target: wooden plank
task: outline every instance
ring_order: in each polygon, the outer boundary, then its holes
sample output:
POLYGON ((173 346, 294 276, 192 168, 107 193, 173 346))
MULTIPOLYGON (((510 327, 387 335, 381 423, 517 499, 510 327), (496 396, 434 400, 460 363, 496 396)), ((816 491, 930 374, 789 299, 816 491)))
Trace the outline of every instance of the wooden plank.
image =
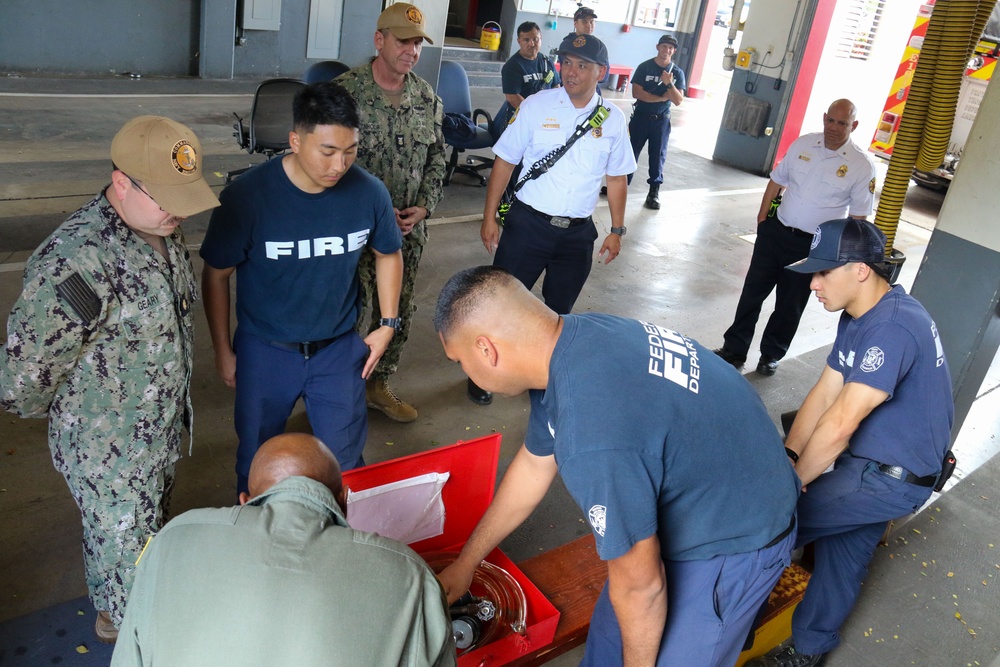
MULTIPOLYGON (((509 664, 520 667, 541 665, 570 650, 585 643, 591 616, 598 597, 607 578, 607 566, 597 555, 593 535, 588 535, 522 562, 517 565, 561 613, 552 644, 526 654, 509 664)), ((786 569, 768 600, 768 608, 762 623, 756 632, 753 648, 740 654, 737 667, 752 658, 764 654, 791 636, 791 615, 803 595, 810 575, 800 566, 794 564, 786 569)))
POLYGON ((519 667, 540 665, 584 643, 588 632, 590 617, 607 576, 607 565, 597 556, 593 535, 588 535, 519 563, 518 567, 542 592, 561 613, 553 643, 523 656, 510 664, 519 667))

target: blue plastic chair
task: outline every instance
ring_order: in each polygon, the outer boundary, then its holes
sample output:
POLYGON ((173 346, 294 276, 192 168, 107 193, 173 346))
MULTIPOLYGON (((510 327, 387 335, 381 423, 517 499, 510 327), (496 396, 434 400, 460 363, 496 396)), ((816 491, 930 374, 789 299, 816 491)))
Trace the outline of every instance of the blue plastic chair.
POLYGON ((480 171, 492 168, 494 159, 475 155, 467 156, 465 164, 458 164, 459 154, 467 150, 490 148, 494 145, 493 120, 489 113, 481 109, 473 111, 467 73, 459 63, 451 61, 442 61, 440 71, 437 91, 442 101, 444 114, 458 114, 469 118, 476 127, 475 135, 469 138, 446 134, 445 141, 452 149, 443 183, 448 186, 455 171, 469 175, 479 180, 480 185, 485 186, 487 181, 480 171), (480 117, 485 118, 485 123, 478 122, 480 117))
POLYGON ((309 66, 305 72, 302 80, 307 84, 333 80, 338 76, 348 71, 351 68, 345 64, 338 61, 320 61, 309 66))

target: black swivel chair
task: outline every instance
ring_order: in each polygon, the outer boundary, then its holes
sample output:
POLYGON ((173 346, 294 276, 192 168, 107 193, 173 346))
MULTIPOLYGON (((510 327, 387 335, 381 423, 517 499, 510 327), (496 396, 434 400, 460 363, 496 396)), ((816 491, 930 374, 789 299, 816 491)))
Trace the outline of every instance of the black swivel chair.
POLYGON ((482 186, 486 185, 486 179, 479 171, 492 168, 493 159, 476 155, 467 156, 465 164, 458 164, 459 154, 467 150, 474 150, 492 147, 495 142, 493 131, 493 120, 489 113, 481 109, 472 110, 468 78, 464 69, 458 62, 442 61, 438 84, 438 94, 442 100, 444 113, 462 116, 469 120, 475 128, 466 136, 445 132, 445 141, 452 149, 443 183, 448 186, 455 171, 469 175, 477 179, 482 186), (480 117, 485 118, 485 123, 477 122, 480 117))
POLYGON ((349 71, 350 67, 345 64, 338 61, 320 61, 309 66, 303 76, 304 83, 309 84, 332 80, 344 73, 349 71))
MULTIPOLYGON (((268 159, 289 149, 288 137, 293 125, 292 102, 295 95, 305 84, 298 79, 277 78, 264 81, 258 85, 255 94, 249 124, 244 124, 244 119, 235 114, 237 121, 233 126, 235 136, 240 147, 250 154, 263 153, 268 159)), ((244 168, 228 172, 225 179, 227 184, 237 176, 250 169, 253 165, 244 168)))

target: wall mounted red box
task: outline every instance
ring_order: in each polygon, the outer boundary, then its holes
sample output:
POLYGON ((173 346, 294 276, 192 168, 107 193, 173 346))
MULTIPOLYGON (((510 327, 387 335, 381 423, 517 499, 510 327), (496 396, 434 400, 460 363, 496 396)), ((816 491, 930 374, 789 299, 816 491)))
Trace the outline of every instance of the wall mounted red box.
MULTIPOLYGON (((501 435, 496 434, 344 472, 344 483, 355 492, 432 472, 447 472, 451 475, 441 491, 446 514, 443 534, 409 544, 417 553, 424 554, 445 551, 459 551, 484 513, 493 496, 500 449, 501 435)), ((522 586, 527 602, 527 636, 507 635, 459 657, 458 667, 497 667, 513 661, 528 651, 544 647, 553 641, 560 614, 537 588, 498 547, 485 560, 506 570, 522 586)))

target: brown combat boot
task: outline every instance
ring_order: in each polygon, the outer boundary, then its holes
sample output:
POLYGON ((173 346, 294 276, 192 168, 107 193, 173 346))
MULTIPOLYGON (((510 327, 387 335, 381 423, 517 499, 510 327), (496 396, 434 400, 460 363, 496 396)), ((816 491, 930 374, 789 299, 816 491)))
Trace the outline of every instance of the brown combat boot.
POLYGON ((111 620, 109 612, 105 611, 98 611, 95 626, 95 633, 99 641, 112 644, 116 642, 119 632, 111 620))
POLYGON ((367 380, 366 385, 366 399, 367 407, 377 409, 394 421, 405 423, 411 422, 417 419, 418 413, 415 408, 399 399, 389 386, 387 380, 367 380))

